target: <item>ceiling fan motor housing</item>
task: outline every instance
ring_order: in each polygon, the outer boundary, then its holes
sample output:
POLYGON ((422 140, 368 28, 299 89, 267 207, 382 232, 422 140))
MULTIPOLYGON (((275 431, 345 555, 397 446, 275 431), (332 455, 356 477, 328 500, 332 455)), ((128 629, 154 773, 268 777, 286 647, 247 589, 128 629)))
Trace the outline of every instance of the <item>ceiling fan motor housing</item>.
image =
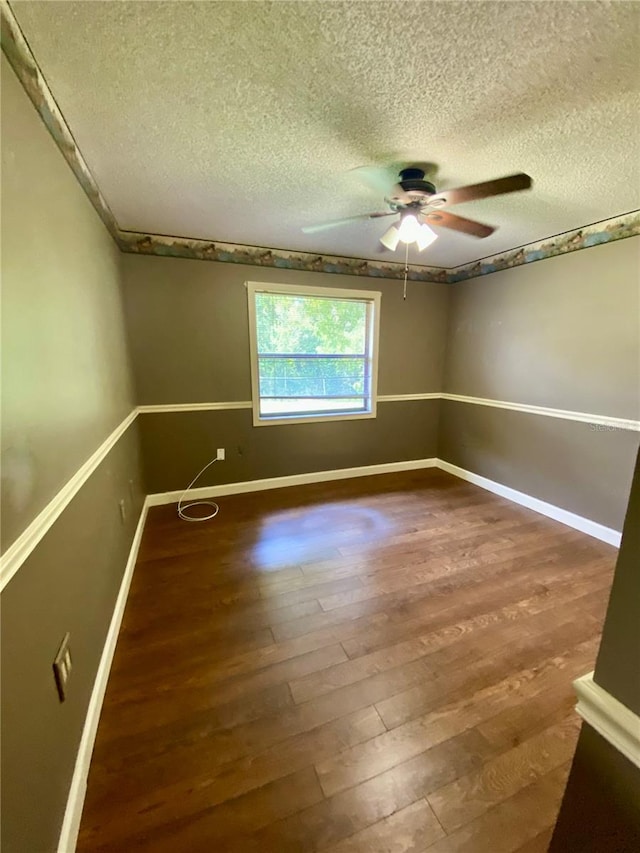
POLYGON ((436 193, 436 188, 431 182, 424 180, 424 172, 422 169, 409 167, 399 171, 400 179, 399 184, 405 192, 417 201, 420 201, 436 193))

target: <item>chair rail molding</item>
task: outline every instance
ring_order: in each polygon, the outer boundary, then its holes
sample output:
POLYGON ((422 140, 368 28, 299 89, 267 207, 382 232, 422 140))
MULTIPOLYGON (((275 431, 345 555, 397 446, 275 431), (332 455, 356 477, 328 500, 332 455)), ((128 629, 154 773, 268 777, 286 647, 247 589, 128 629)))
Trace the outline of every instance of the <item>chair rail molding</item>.
POLYGON ((40 512, 27 527, 0 557, 0 591, 4 588, 8 583, 89 478, 137 417, 138 412, 135 408, 110 434, 106 439, 40 512))
MULTIPOLYGON (((640 431, 640 420, 540 406, 436 391, 383 395, 378 395, 377 402, 384 403, 429 400, 446 400, 509 410, 530 414, 586 423, 607 428, 640 431)), ((230 410, 237 409, 252 409, 252 400, 241 400, 224 402, 209 402, 146 404, 137 406, 137 411, 142 414, 178 412, 230 410)))
POLYGON ((524 413, 587 423, 596 426, 635 431, 640 431, 640 420, 575 411, 522 403, 518 403, 445 392, 440 396, 446 400, 515 411, 524 413))
POLYGON ((227 410, 252 409, 252 401, 248 401, 207 402, 169 404, 153 404, 141 405, 137 407, 137 413, 142 414, 169 413, 204 411, 218 411, 227 410))

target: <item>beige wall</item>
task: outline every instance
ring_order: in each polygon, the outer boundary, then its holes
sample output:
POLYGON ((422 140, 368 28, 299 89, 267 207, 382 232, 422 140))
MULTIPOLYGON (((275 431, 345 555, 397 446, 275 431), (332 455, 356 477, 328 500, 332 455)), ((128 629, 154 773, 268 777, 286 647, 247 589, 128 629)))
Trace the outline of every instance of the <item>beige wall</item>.
POLYGON ((451 393, 640 420, 640 238, 629 238, 452 285, 444 390, 451 393))
MULTIPOLYGON (((2 530, 4 547, 11 544, 133 408, 120 295, 120 255, 4 58, 2 62, 2 530)), ((136 426, 129 428, 2 591, 2 847, 4 853, 49 853, 56 849, 79 742, 98 665, 141 506, 143 486, 138 456, 138 435, 136 426), (67 701, 59 703, 52 673, 52 661, 66 632, 70 632, 73 666, 67 701), (126 501, 127 519, 123 525, 117 503, 126 501)))
POLYGON ((432 392, 441 390, 446 334, 447 284, 410 283, 408 299, 403 302, 401 281, 306 272, 192 260, 126 255, 123 260, 126 311, 139 404, 149 404, 249 400, 251 395, 246 280, 378 291, 382 291, 379 368, 379 393, 384 395, 432 392))
POLYGON ((140 484, 137 429, 134 424, 104 460, 2 592, 1 662, 2 668, 2 853, 52 853, 56 850, 80 740, 95 678, 143 499, 140 484), (66 702, 59 703, 52 672, 52 662, 65 632, 69 631, 73 665, 66 702), (128 514, 124 526, 121 522, 117 502, 125 495, 128 514), (128 481, 133 476, 137 485, 130 496, 128 481))
MULTIPOLYGON (((123 258, 126 312, 139 404, 239 401, 251 399, 247 298, 244 282, 248 280, 382 291, 379 364, 379 393, 383 395, 437 392, 441 389, 448 294, 446 284, 410 283, 407 302, 402 299, 402 282, 208 262, 129 255, 123 258)), ((212 467, 197 485, 268 477, 434 456, 436 451, 439 402, 433 401, 379 403, 377 419, 253 427, 249 410, 219 412, 148 414, 141 417, 145 470, 151 492, 174 490, 185 486, 221 445, 227 449, 227 462, 212 467)))
POLYGON ((622 527, 639 433, 595 428, 590 424, 444 400, 441 406, 438 452, 439 457, 455 465, 619 531, 622 527))
POLYGON ((2 542, 4 551, 132 409, 132 392, 124 340, 119 277, 120 254, 45 128, 7 62, 2 55, 2 542))
POLYGON ((640 717, 640 456, 639 452, 626 515, 621 545, 594 675, 595 681, 640 717))
MULTIPOLYGON (((640 240, 627 239, 450 286, 413 283, 404 303, 399 282, 135 255, 123 257, 126 310, 139 404, 160 404, 250 400, 250 388, 246 279, 382 290, 379 394, 384 395, 444 391, 460 394, 635 419, 640 418, 640 240)), ((242 451, 231 449, 230 463, 211 469, 203 483, 289 473, 296 459, 296 472, 348 466, 344 453, 336 451, 336 436, 345 435, 342 451, 353 445, 352 432, 359 435, 358 447, 377 447, 354 465, 408 458, 410 454, 433 455, 616 529, 622 526, 638 433, 462 403, 445 402, 420 408, 425 440, 418 444, 398 403, 380 404, 386 421, 347 429, 346 425, 250 428, 249 413, 195 418, 185 414, 144 416, 145 466, 154 490, 172 490, 189 479, 217 446, 228 446, 228 424, 235 422, 242 431, 242 451), (308 449, 315 441, 328 448, 322 459, 308 449), (282 430, 286 430, 287 458, 282 457, 282 430), (431 440, 437 430, 438 448, 431 440)))
MULTIPOLYGON (((640 420, 640 239, 631 238, 452 285, 444 388, 449 393, 640 420)), ((621 531, 639 436, 637 432, 459 402, 445 402, 442 407, 439 455, 449 462, 621 531)))
POLYGON ((214 411, 144 414, 140 418, 146 484, 151 493, 182 489, 215 453, 218 446, 226 447, 226 461, 212 466, 198 482, 198 486, 283 476, 319 471, 434 457, 436 453, 439 404, 437 400, 379 403, 376 419, 282 425, 253 428, 251 410, 214 411))

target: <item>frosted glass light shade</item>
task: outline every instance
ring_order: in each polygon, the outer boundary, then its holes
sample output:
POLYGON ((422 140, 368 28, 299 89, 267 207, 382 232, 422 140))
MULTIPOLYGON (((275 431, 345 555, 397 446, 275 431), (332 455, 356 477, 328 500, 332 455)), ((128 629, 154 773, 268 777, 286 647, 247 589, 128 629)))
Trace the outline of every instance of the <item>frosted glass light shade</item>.
POLYGON ((421 251, 433 243, 437 239, 437 235, 427 224, 423 223, 418 229, 418 233, 416 237, 416 241, 419 251, 421 251))
POLYGON ((380 239, 383 246, 391 251, 395 251, 400 239, 400 233, 398 228, 395 224, 390 227, 380 239))

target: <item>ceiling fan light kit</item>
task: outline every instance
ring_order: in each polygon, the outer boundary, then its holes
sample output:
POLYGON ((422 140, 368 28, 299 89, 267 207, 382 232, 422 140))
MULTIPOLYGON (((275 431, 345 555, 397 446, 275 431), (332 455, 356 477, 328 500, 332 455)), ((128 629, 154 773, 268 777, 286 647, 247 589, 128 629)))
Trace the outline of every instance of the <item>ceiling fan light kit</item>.
MULTIPOLYGON (((388 189, 384 200, 390 210, 382 212, 376 212, 302 228, 305 233, 313 233, 356 221, 400 214, 400 222, 392 225, 380 239, 381 244, 390 251, 396 251, 399 241, 407 245, 415 243, 419 252, 431 245, 438 236, 425 221, 481 239, 490 236, 497 228, 449 212, 445 207, 513 192, 530 189, 533 183, 531 177, 524 173, 518 173, 497 179, 463 187, 437 192, 434 184, 424 179, 425 171, 417 166, 402 168, 399 173, 400 181, 388 189)), ((366 182, 378 188, 384 184, 385 177, 372 166, 351 170, 366 182)))
POLYGON ((400 224, 393 224, 380 239, 380 241, 384 247, 392 251, 396 250, 399 242, 409 245, 415 243, 420 252, 436 240, 438 235, 425 223, 420 223, 415 215, 411 212, 402 214, 400 224))

